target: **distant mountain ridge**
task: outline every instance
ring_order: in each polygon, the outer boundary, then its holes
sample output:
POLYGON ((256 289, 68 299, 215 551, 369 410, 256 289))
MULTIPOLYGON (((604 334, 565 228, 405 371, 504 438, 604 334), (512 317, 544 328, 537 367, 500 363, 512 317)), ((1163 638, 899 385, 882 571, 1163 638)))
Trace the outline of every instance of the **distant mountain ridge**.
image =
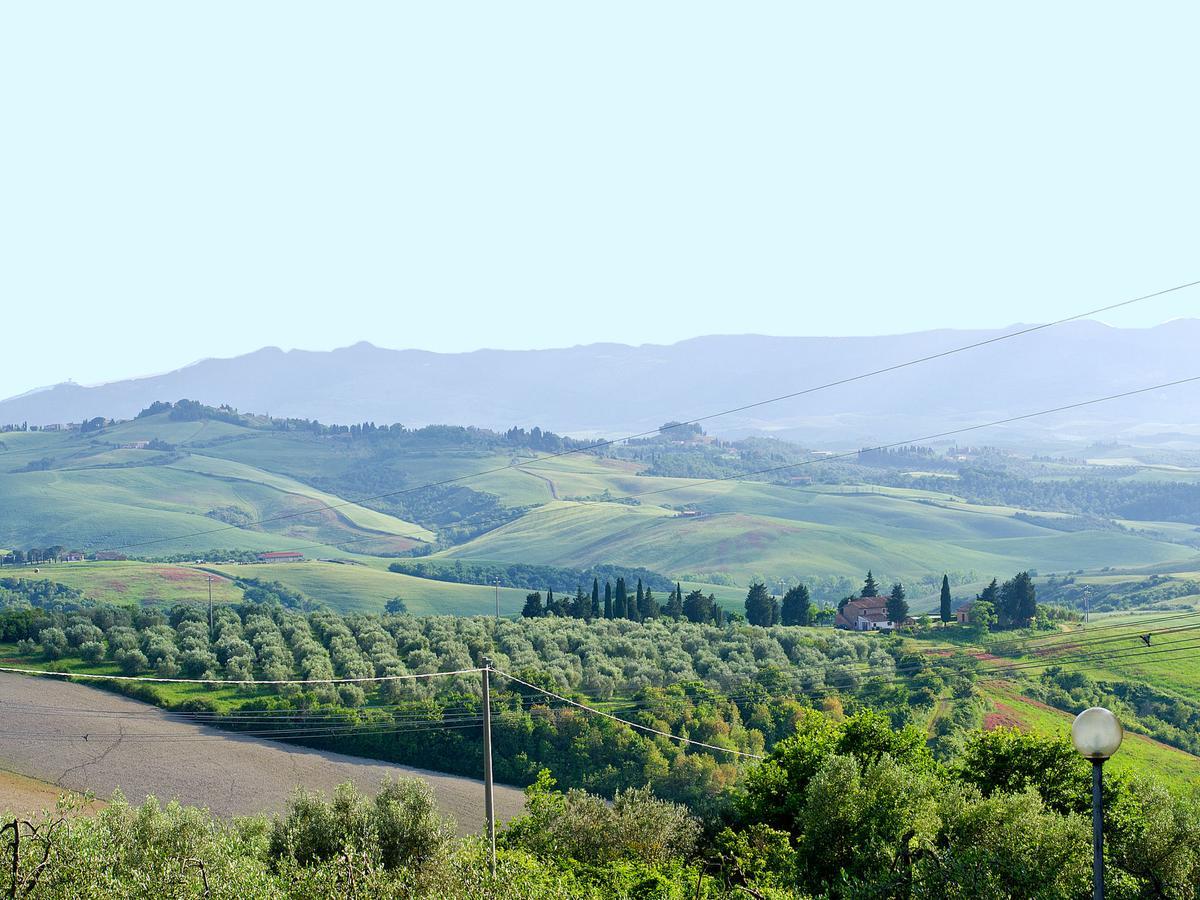
MULTIPOLYGON (((971 331, 938 330, 882 337, 772 337, 756 335, 704 336, 667 345, 594 344, 548 350, 451 353, 383 349, 364 342, 331 351, 264 349, 229 359, 207 359, 168 373, 88 387, 69 382, 0 401, 0 423, 50 424, 98 417, 129 418, 154 401, 187 398, 214 405, 228 403, 243 411, 347 423, 359 421, 466 424, 495 428, 537 425, 570 434, 610 434, 639 431, 835 381, 1003 334, 1005 330, 971 331)), ((721 435, 771 434, 816 444, 865 444, 905 439, 1200 374, 1200 319, 1183 319, 1146 329, 1122 329, 1081 321, 707 422, 708 431, 721 435)), ((1079 441, 1161 435, 1200 444, 1200 388, 1190 385, 1010 426, 963 442, 1030 437, 1079 441)))

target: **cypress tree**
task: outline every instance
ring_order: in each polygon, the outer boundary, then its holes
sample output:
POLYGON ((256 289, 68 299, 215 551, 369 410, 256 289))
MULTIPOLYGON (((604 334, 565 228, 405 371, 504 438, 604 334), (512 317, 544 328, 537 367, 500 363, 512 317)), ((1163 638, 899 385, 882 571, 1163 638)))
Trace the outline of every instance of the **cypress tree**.
POLYGON ((599 591, 598 578, 594 577, 591 595, 591 618, 597 618, 601 615, 601 610, 599 598, 599 591))
POLYGON ((614 618, 623 619, 628 617, 626 590, 623 577, 618 577, 615 590, 615 597, 613 607, 614 618))
POLYGON ((878 587, 871 571, 869 570, 866 577, 863 588, 860 594, 863 598, 879 596, 878 587))
POLYGON ((644 620, 657 618, 661 613, 661 609, 654 597, 651 589, 647 588, 644 593, 643 604, 640 609, 641 617, 644 620))
POLYGON ((683 606, 681 589, 678 585, 672 593, 665 609, 665 614, 671 618, 677 621, 683 617, 683 606))
POLYGON ((941 587, 940 598, 940 618, 943 623, 949 623, 952 619, 951 604, 952 600, 948 580, 948 575, 944 574, 941 587))
POLYGON ((560 613, 557 602, 555 599, 552 589, 548 589, 545 604, 546 615, 559 615, 560 613))
POLYGON ((604 609, 603 614, 605 619, 610 619, 614 618, 614 612, 612 598, 612 586, 610 582, 606 581, 604 596, 604 609))
POLYGON ((905 599, 906 595, 901 583, 896 583, 893 587, 887 601, 886 607, 888 618, 895 626, 901 625, 907 617, 909 609, 905 599))

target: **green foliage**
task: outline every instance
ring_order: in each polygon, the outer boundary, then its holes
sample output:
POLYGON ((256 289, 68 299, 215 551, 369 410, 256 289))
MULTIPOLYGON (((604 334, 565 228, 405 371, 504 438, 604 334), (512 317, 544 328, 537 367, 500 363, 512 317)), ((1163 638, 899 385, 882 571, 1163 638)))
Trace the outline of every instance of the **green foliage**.
POLYGON ((524 848, 540 856, 599 865, 620 861, 637 861, 653 866, 665 865, 673 859, 690 856, 700 835, 700 824, 683 806, 658 799, 646 788, 630 788, 618 791, 611 803, 598 796, 575 789, 564 793, 553 790, 555 782, 543 768, 534 784, 527 788, 527 813, 509 824, 504 836, 505 846, 524 848))
POLYGON ((454 827, 436 814, 431 788, 424 782, 411 779, 386 779, 372 802, 364 797, 349 783, 338 786, 331 801, 317 794, 298 791, 289 803, 286 815, 275 820, 270 834, 269 853, 274 860, 287 859, 303 865, 332 860, 346 854, 376 855, 383 868, 420 867, 444 854, 450 845, 454 827))
POLYGON ((1065 738, 1038 735, 1011 728, 997 728, 976 732, 969 737, 955 764, 956 775, 962 781, 977 788, 986 797, 1000 791, 1017 794, 1032 788, 1048 807, 1062 813, 1088 811, 1091 801, 1091 767, 1065 738))
POLYGON ((813 625, 815 613, 808 588, 804 585, 800 584, 789 589, 785 594, 781 603, 780 618, 780 624, 806 627, 813 625))
POLYGON ((448 582, 491 586, 498 582, 500 586, 525 589, 542 588, 563 592, 572 592, 593 582, 615 581, 618 577, 633 581, 641 580, 648 588, 669 592, 675 585, 664 576, 644 568, 626 567, 604 564, 581 569, 541 565, 519 564, 504 565, 472 562, 461 560, 406 560, 391 563, 388 571, 448 582))

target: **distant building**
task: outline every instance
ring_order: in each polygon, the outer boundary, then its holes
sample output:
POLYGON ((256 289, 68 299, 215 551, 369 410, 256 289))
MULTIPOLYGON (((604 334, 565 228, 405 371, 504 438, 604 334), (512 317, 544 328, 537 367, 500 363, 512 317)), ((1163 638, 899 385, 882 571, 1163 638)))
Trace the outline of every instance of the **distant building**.
POLYGON ((150 441, 136 441, 119 444, 119 449, 146 449, 149 445, 150 441))
POLYGON ((85 558, 84 552, 76 550, 71 550, 62 555, 62 560, 69 562, 83 561, 85 558))
POLYGON ((964 625, 969 624, 970 614, 974 602, 967 602, 959 607, 955 612, 957 623, 960 625, 964 625))
POLYGON ((256 559, 260 562, 290 562, 301 561, 305 558, 302 553, 294 551, 281 551, 277 552, 267 552, 258 554, 256 559))
POLYGON ((854 631, 892 630, 897 627, 912 623, 911 616, 902 622, 895 623, 890 620, 886 608, 888 600, 886 596, 854 598, 846 603, 838 613, 835 619, 835 627, 854 631))
POLYGON ((679 511, 676 515, 676 517, 685 518, 697 518, 702 516, 703 512, 699 510, 690 509, 679 511))

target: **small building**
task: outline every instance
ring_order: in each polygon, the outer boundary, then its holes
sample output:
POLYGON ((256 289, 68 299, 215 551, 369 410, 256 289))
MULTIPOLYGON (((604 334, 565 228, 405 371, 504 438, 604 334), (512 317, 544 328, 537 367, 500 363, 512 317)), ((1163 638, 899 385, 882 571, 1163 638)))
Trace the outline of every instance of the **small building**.
POLYGON ((857 631, 890 630, 907 623, 891 623, 886 609, 888 598, 883 596, 851 599, 839 611, 835 620, 835 627, 857 631))
POLYGON ((119 445, 119 449, 136 449, 140 450, 148 448, 150 441, 146 440, 136 441, 123 443, 119 445))
POLYGON ((71 550, 63 554, 62 561, 73 562, 83 561, 85 557, 84 552, 77 550, 71 550))
POLYGON ((256 559, 260 562, 294 562, 301 561, 305 558, 302 553, 294 551, 280 551, 276 552, 267 552, 258 554, 256 559))
POLYGON ((955 612, 956 620, 959 625, 965 625, 969 624, 970 614, 974 602, 967 602, 960 606, 955 612))

